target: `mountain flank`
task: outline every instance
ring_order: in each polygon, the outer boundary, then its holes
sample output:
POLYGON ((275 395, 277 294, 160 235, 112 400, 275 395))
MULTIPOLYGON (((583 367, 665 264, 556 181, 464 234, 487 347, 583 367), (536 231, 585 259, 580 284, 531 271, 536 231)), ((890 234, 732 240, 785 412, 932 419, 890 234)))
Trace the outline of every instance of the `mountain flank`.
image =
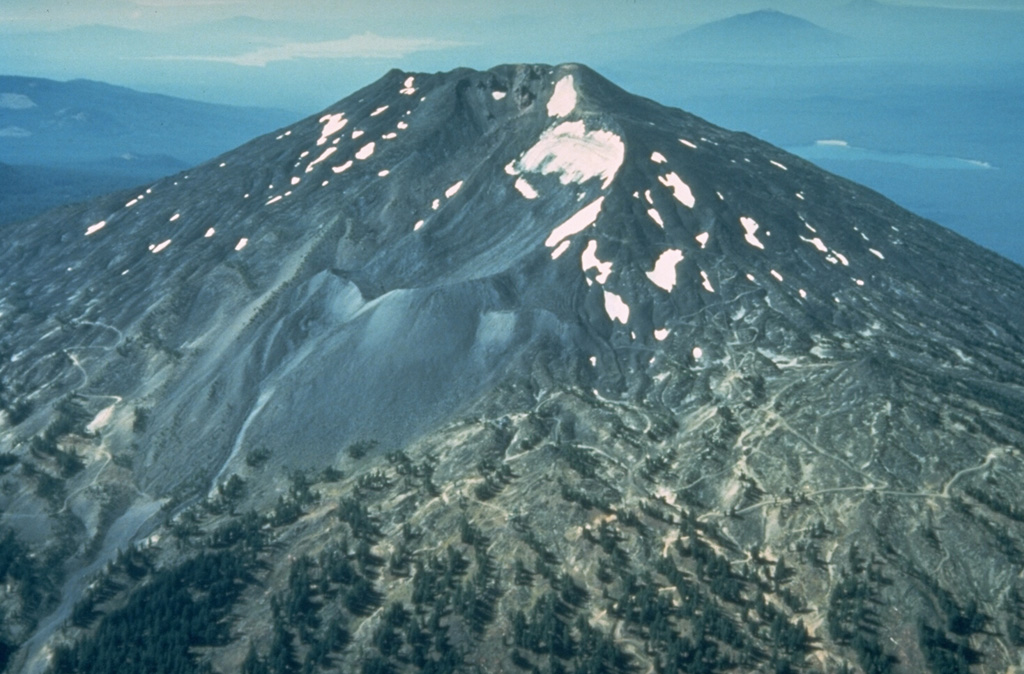
POLYGON ((17 672, 294 671, 431 672, 1006 671, 1018 666, 1024 639, 1024 507, 1018 489, 1024 467, 1023 269, 865 189, 757 139, 625 92, 584 65, 507 65, 434 74, 394 71, 325 110, 178 174, 7 227, 0 257, 0 420, 3 652, 8 670, 17 672))

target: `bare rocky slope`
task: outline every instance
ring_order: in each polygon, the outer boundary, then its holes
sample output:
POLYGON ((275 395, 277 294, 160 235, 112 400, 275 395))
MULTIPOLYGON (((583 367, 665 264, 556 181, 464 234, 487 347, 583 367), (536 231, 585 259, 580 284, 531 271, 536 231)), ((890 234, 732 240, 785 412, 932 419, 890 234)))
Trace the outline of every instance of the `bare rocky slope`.
POLYGON ((118 194, 7 228, 0 258, 1 471, 3 657, 11 671, 623 671, 1005 671, 1024 666, 1024 505, 1017 487, 1024 471, 1024 270, 866 190, 753 138, 628 94, 583 66, 512 66, 429 75, 394 72, 317 115, 138 192, 118 194))

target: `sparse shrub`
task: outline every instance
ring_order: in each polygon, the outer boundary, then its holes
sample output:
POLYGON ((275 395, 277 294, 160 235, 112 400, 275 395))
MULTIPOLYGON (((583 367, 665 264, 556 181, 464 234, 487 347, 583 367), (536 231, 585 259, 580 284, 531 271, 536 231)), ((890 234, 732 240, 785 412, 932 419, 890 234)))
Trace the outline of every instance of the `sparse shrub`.
POLYGON ((377 447, 378 443, 376 440, 362 440, 351 443, 345 450, 348 455, 353 459, 358 460, 363 458, 371 451, 377 447))
POLYGON ((150 414, 150 409, 146 407, 136 406, 134 410, 132 430, 136 433, 142 433, 146 432, 148 426, 150 414))
POLYGON ((270 451, 263 447, 259 447, 248 452, 245 458, 245 461, 248 466, 252 468, 260 468, 268 461, 271 455, 270 451))

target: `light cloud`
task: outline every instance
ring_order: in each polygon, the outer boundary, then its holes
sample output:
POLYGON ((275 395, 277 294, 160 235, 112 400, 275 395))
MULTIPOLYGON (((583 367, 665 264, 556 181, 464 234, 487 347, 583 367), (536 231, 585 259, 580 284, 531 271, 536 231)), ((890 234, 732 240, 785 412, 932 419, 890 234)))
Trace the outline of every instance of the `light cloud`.
POLYGON ((467 43, 430 38, 388 37, 368 32, 339 40, 311 42, 292 42, 233 55, 172 55, 144 57, 153 60, 194 61, 219 62, 251 67, 263 67, 273 62, 301 59, 327 59, 372 58, 393 59, 402 58, 411 53, 467 46, 467 43))
POLYGON ((15 93, 0 93, 0 109, 22 110, 36 107, 36 103, 27 96, 23 94, 15 93))

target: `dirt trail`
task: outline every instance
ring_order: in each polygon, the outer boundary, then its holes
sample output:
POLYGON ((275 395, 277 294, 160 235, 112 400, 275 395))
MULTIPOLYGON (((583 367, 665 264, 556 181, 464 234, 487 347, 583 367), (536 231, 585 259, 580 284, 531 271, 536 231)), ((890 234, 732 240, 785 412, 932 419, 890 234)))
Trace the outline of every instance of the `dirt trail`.
POLYGON ((54 612, 41 620, 34 634, 23 646, 21 659, 12 670, 32 674, 41 674, 48 668, 51 651, 47 642, 56 630, 69 618, 75 603, 94 576, 116 557, 118 551, 130 543, 143 527, 158 514, 165 501, 150 501, 134 503, 124 514, 113 523, 107 532, 101 549, 92 563, 73 572, 65 581, 61 594, 61 603, 54 612))

